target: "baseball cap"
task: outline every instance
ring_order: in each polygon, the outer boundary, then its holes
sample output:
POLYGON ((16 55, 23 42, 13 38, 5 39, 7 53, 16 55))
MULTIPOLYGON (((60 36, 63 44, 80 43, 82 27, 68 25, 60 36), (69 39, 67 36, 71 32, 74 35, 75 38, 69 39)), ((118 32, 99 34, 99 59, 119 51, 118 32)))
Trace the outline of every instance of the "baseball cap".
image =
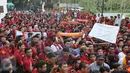
POLYGON ((96 58, 99 59, 104 59, 105 58, 104 55, 97 55, 96 58))

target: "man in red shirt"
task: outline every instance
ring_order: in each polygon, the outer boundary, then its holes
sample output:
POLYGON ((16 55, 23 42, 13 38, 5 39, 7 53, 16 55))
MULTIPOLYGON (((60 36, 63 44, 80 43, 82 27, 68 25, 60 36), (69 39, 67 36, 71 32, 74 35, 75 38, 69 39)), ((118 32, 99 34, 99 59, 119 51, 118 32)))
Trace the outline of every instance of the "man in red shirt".
POLYGON ((84 62, 81 62, 79 66, 79 71, 76 72, 78 73, 89 73, 88 64, 84 62))
POLYGON ((12 51, 9 47, 9 43, 10 45, 9 41, 4 42, 6 43, 2 43, 5 44, 1 47, 0 48, 0 61, 5 58, 7 58, 11 57, 12 53, 11 54, 12 51))
POLYGON ((81 62, 86 62, 87 64, 89 60, 88 59, 88 54, 87 47, 85 46, 81 46, 80 51, 81 54, 80 57, 81 62))
POLYGON ((89 59, 88 63, 89 65, 94 62, 96 61, 96 54, 94 53, 90 53, 89 55, 89 59))
POLYGON ((62 52, 62 56, 58 59, 58 62, 65 61, 66 61, 68 65, 71 65, 75 57, 76 56, 71 55, 69 49, 70 48, 65 47, 67 48, 63 48, 62 52))
POLYGON ((25 51, 25 58, 24 56, 23 61, 24 73, 31 73, 33 69, 33 66, 34 62, 32 58, 32 49, 30 48, 26 48, 25 51))
POLYGON ((47 73, 46 70, 47 70, 47 66, 45 62, 42 60, 36 63, 36 68, 31 72, 34 73, 47 73))
POLYGON ((54 52, 50 49, 52 48, 48 46, 46 47, 45 48, 38 56, 40 61, 41 60, 46 60, 47 58, 47 54, 51 53, 49 52, 54 52))
POLYGON ((64 61, 62 62, 60 62, 59 65, 59 71, 60 69, 59 73, 68 73, 68 64, 64 61))
POLYGON ((55 53, 51 52, 47 54, 46 65, 47 63, 47 73, 50 73, 51 69, 55 66, 56 61, 56 57, 55 53))
POLYGON ((16 37, 16 43, 24 43, 25 47, 27 47, 27 45, 28 47, 27 42, 24 41, 25 39, 23 35, 20 35, 16 37))
POLYGON ((69 71, 68 64, 64 61, 60 61, 62 62, 58 62, 60 63, 56 66, 55 66, 52 68, 50 73, 69 73, 69 71))
POLYGON ((69 73, 74 73, 79 70, 79 64, 81 63, 80 58, 76 57, 78 58, 75 58, 73 62, 72 67, 69 68, 69 73))
POLYGON ((17 45, 17 48, 19 48, 15 50, 14 55, 16 58, 17 62, 17 66, 18 70, 17 68, 18 73, 23 73, 23 63, 24 51, 25 47, 24 44, 20 43, 17 45))

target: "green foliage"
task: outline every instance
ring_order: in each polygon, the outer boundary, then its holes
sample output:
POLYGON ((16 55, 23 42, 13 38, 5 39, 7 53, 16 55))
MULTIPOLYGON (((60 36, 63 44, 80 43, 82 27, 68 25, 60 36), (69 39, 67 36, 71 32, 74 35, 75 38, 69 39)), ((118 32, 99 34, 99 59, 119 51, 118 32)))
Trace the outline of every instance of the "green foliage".
MULTIPOLYGON (((104 0, 105 1, 104 4, 104 11, 107 12, 130 12, 127 10, 130 10, 130 0, 104 0)), ((85 8, 85 9, 90 10, 94 12, 101 12, 102 8, 102 2, 103 0, 80 0, 79 4, 85 8)))
MULTIPOLYGON (((104 9, 105 12, 130 12, 129 9, 130 11, 130 0, 104 0, 104 9)), ((85 7, 83 8, 87 11, 90 10, 94 12, 101 12, 102 8, 102 2, 103 0, 52 0, 53 1, 53 3, 58 3, 60 1, 62 3, 77 3, 81 5, 79 6, 85 7)), ((10 1, 14 3, 15 4, 22 5, 23 4, 27 4, 28 2, 28 0, 8 0, 8 3, 10 1)), ((40 3, 41 0, 35 0, 30 0, 30 3, 40 3)), ((49 2, 51 1, 51 0, 47 0, 46 1, 49 2)), ((44 0, 41 1, 45 1, 46 0, 44 0)))

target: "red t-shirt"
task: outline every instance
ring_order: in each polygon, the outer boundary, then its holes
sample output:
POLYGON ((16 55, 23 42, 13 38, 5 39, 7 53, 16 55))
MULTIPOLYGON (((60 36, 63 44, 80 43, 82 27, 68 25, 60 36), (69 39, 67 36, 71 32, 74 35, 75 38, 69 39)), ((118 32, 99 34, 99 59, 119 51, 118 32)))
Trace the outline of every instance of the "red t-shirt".
POLYGON ((33 67, 33 65, 34 63, 32 58, 27 58, 26 56, 23 60, 23 63, 24 71, 32 71, 33 67))
POLYGON ((127 25, 130 30, 130 23, 127 25))
POLYGON ((79 70, 75 73, 81 73, 81 71, 79 70))
POLYGON ((45 46, 45 41, 42 41, 42 40, 38 42, 38 47, 41 51, 42 50, 44 49, 46 45, 45 46))
POLYGON ((23 42, 26 49, 27 46, 28 48, 28 43, 27 42, 23 42))
POLYGON ((5 48, 1 47, 0 48, 0 61, 1 61, 5 58, 7 58, 11 56, 7 50, 5 48))
POLYGON ((32 47, 33 56, 34 58, 37 54, 37 51, 36 47, 32 47))
POLYGON ((5 47, 0 47, 0 56, 5 55, 5 56, 10 57, 11 56, 10 52, 11 51, 4 48, 5 47))
POLYGON ((14 29, 10 32, 12 32, 13 38, 14 40, 16 37, 16 31, 14 29))
POLYGON ((38 57, 39 57, 39 60, 46 60, 47 59, 46 54, 45 54, 41 52, 38 57))
POLYGON ((68 63, 74 59, 76 57, 72 55, 69 55, 69 56, 65 58, 66 57, 63 57, 59 58, 59 62, 62 61, 66 61, 68 63))
POLYGON ((81 62, 84 62, 89 63, 88 57, 85 56, 81 56, 80 58, 81 62))
POLYGON ((36 68, 34 69, 33 69, 32 73, 38 73, 36 68))
POLYGON ((6 50, 10 57, 11 56, 13 55, 13 51, 12 48, 10 48, 6 49, 6 50))
POLYGON ((111 18, 109 24, 109 25, 113 25, 114 23, 114 22, 111 18))
POLYGON ((23 66, 23 62, 24 52, 19 52, 17 49, 14 54, 14 55, 16 58, 18 64, 23 66))

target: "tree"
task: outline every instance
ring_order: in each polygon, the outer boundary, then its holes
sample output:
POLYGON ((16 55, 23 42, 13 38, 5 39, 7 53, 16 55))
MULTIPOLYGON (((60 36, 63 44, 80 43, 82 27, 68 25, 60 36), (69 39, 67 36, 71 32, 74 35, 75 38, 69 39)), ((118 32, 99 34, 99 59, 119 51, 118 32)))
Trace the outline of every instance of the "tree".
POLYGON ((80 0, 79 4, 87 10, 92 10, 90 11, 97 12, 98 11, 96 5, 97 7, 98 1, 99 0, 80 0))
MULTIPOLYGON (((109 11, 110 12, 114 12, 115 11, 119 12, 123 11, 124 12, 128 12, 128 11, 130 8, 130 0, 105 0, 104 4, 105 6, 104 5, 104 9, 107 13, 109 11)), ((96 12, 101 12, 102 5, 102 1, 104 0, 80 0, 79 4, 85 8, 85 9, 90 10, 96 12)))
POLYGON ((130 7, 130 0, 124 0, 123 7, 123 12, 127 12, 130 7))
MULTIPOLYGON (((84 9, 88 10, 86 11, 90 10, 94 12, 101 12, 102 8, 102 0, 43 0, 41 1, 46 1, 48 4, 53 3, 58 3, 60 1, 62 3, 77 3, 81 6, 85 8, 84 9)), ((128 12, 130 9, 130 0, 103 0, 105 1, 104 4, 105 5, 104 8, 105 12, 118 12, 116 11, 121 12, 128 12)), ((12 2, 16 5, 15 6, 19 8, 19 7, 23 7, 23 4, 26 8, 28 6, 25 6, 29 3, 34 3, 32 4, 36 3, 36 6, 40 5, 39 2, 40 4, 41 0, 29 0, 31 1, 27 0, 8 0, 8 2, 12 2)))

